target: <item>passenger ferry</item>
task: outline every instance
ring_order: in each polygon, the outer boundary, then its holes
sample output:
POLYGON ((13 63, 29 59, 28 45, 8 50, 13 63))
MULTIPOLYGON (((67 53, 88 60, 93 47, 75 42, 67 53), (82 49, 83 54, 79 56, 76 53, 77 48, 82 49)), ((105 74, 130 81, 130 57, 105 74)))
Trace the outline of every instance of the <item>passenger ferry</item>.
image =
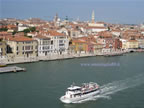
POLYGON ((81 85, 83 86, 79 86, 71 85, 71 87, 68 87, 66 92, 65 95, 60 98, 60 100, 64 103, 75 103, 79 101, 81 101, 94 96, 98 95, 100 92, 99 85, 97 83, 91 82, 89 83, 85 83, 81 85))

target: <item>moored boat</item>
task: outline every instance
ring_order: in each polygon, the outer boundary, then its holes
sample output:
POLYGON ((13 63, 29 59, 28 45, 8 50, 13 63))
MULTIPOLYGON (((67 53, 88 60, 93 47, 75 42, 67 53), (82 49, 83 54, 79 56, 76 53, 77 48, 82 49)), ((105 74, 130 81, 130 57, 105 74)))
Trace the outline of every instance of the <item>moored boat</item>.
POLYGON ((6 67, 7 65, 3 63, 0 63, 0 67, 6 67))

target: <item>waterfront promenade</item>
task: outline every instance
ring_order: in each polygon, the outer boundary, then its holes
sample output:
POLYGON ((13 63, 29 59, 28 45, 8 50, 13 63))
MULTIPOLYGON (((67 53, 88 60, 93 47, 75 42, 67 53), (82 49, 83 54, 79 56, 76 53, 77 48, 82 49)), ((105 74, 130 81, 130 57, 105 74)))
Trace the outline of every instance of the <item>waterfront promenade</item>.
MULTIPOLYGON (((27 57, 23 58, 25 57, 6 58, 2 58, 2 60, 0 57, 0 63, 8 64, 12 64, 25 63, 29 63, 41 61, 47 61, 58 60, 69 59, 78 58, 85 57, 100 56, 117 56, 122 55, 126 53, 129 53, 129 51, 120 51, 116 52, 102 53, 94 54, 82 53, 84 54, 80 53, 82 54, 67 54, 57 55, 59 54, 55 55, 57 54, 53 55, 49 55, 41 57, 32 57, 26 58, 27 57)), ((134 51, 137 52, 139 52, 139 50, 134 51)), ((140 51, 143 52, 144 50, 140 51)))
POLYGON ((9 58, 4 58, 0 60, 1 63, 7 64, 11 64, 24 63, 28 63, 42 61, 50 61, 54 60, 69 59, 82 57, 95 56, 97 55, 91 54, 76 54, 72 55, 71 53, 71 55, 67 54, 62 54, 64 55, 52 55, 40 57, 28 57, 30 58, 19 57, 15 58, 17 57, 10 59, 11 58, 7 59, 9 58))

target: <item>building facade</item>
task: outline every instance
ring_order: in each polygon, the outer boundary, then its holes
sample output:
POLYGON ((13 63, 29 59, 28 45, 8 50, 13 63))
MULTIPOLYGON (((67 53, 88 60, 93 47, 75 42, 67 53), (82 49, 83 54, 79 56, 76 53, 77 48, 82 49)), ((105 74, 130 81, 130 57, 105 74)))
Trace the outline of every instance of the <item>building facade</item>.
POLYGON ((59 55, 63 54, 67 54, 68 52, 69 44, 69 40, 68 36, 65 35, 65 34, 57 32, 58 31, 49 31, 47 37, 49 37, 51 40, 51 44, 53 45, 52 48, 54 54, 61 54, 59 55))
POLYGON ((136 40, 128 40, 126 44, 126 48, 129 49, 135 49, 139 48, 138 41, 136 40))
POLYGON ((38 42, 38 56, 41 56, 39 57, 44 56, 51 55, 53 52, 53 43, 50 38, 45 36, 39 36, 41 35, 35 37, 35 38, 38 42))
POLYGON ((1 39, 0 40, 0 58, 4 58, 6 55, 7 48, 6 47, 6 42, 1 39))
POLYGON ((24 57, 28 58, 30 57, 34 57, 38 56, 37 51, 38 53, 37 49, 38 51, 38 44, 36 40, 26 37, 22 36, 18 36, 12 37, 13 36, 9 37, 6 38, 7 42, 7 43, 11 49, 11 51, 10 51, 13 55, 13 57, 24 57))

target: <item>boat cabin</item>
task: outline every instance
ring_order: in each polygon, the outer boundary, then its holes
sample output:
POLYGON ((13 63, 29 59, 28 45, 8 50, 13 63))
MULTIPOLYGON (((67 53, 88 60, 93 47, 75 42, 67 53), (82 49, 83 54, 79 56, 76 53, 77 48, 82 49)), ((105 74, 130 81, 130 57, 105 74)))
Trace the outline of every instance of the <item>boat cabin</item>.
POLYGON ((67 91, 65 95, 66 95, 66 97, 72 98, 76 96, 77 95, 81 94, 81 87, 77 86, 72 86, 68 88, 67 87, 67 91))
POLYGON ((81 87, 77 86, 72 86, 67 89, 69 91, 77 91, 81 90, 81 87))

